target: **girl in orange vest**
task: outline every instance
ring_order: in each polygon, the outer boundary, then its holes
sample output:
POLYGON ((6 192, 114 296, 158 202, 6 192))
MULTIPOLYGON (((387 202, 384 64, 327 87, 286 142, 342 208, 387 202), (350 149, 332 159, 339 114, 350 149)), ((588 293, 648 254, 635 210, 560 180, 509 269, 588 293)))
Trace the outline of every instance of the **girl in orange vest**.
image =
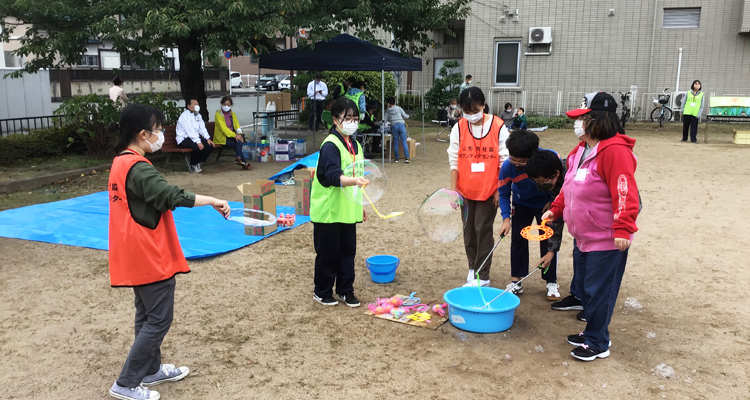
POLYGON ((172 323, 176 274, 190 272, 179 242, 171 211, 178 207, 193 207, 211 205, 225 217, 230 213, 227 201, 194 194, 169 184, 143 155, 158 151, 164 143, 164 131, 161 127, 162 115, 157 109, 133 103, 122 110, 119 125, 120 135, 115 148, 119 155, 113 161, 108 185, 110 210, 109 229, 109 261, 111 286, 116 287, 132 287, 135 294, 135 339, 119 377, 110 390, 110 396, 125 400, 152 400, 161 398, 159 393, 145 387, 183 379, 189 372, 188 368, 161 363, 160 346, 172 323))
POLYGON ((450 145, 448 150, 451 172, 451 189, 460 191, 468 203, 468 211, 462 216, 466 222, 464 230, 464 242, 468 259, 469 271, 466 286, 489 286, 490 282, 489 274, 491 265, 490 258, 479 273, 478 281, 475 273, 489 254, 494 244, 493 226, 499 202, 498 185, 500 165, 509 157, 505 142, 509 135, 503 120, 485 112, 485 98, 483 93, 478 87, 471 87, 461 93, 459 102, 464 115, 453 127, 450 138, 450 145))

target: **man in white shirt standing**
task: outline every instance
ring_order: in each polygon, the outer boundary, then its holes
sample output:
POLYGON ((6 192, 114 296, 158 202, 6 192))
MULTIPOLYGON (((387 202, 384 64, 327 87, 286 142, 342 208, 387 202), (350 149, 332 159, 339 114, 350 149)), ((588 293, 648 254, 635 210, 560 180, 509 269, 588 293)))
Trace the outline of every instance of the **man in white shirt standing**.
POLYGON ((207 160, 213 149, 214 145, 206 128, 204 121, 199 113, 200 109, 197 99, 193 98, 189 98, 186 102, 186 109, 180 116, 176 126, 176 141, 179 147, 192 149, 190 166, 193 172, 202 172, 200 163, 207 160))
POLYGON ((113 87, 110 88, 109 92, 109 96, 111 100, 119 105, 124 106, 127 104, 128 100, 127 96, 125 94, 123 87, 124 80, 118 76, 113 79, 113 87))
POLYGON ((328 94, 328 89, 326 84, 322 80, 322 74, 316 72, 315 79, 308 84, 307 91, 307 96, 312 102, 312 106, 310 115, 308 132, 317 131, 318 126, 322 122, 321 115, 325 106, 325 100, 328 94))

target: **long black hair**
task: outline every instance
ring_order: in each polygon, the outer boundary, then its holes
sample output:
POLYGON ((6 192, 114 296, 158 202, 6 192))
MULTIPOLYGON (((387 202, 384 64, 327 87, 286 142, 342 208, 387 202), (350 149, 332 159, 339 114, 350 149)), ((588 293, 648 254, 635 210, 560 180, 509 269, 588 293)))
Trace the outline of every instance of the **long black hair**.
MULTIPOLYGON (((345 97, 341 97, 334 102, 331 109, 331 114, 332 118, 344 119, 349 116, 355 116, 359 117, 359 107, 350 99, 345 97)), ((331 134, 336 128, 336 124, 334 123, 331 129, 331 134)))
POLYGON ((126 149, 137 135, 143 130, 152 131, 162 124, 163 116, 161 112, 153 107, 136 104, 129 104, 120 113, 119 123, 110 124, 110 130, 114 131, 119 129, 120 133, 115 145, 115 151, 119 153, 126 149))

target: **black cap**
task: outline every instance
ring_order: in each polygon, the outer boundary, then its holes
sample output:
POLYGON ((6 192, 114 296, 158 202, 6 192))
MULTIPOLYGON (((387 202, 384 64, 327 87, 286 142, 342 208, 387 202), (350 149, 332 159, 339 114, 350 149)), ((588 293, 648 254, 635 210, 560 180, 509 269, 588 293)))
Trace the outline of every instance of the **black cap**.
POLYGON ((593 110, 608 111, 616 112, 617 106, 616 100, 609 94, 605 92, 599 92, 597 93, 587 93, 584 97, 580 108, 569 111, 565 114, 570 118, 575 119, 593 110))
POLYGON ((373 108, 377 108, 378 104, 379 103, 375 100, 368 100, 366 103, 366 108, 370 109, 373 108))

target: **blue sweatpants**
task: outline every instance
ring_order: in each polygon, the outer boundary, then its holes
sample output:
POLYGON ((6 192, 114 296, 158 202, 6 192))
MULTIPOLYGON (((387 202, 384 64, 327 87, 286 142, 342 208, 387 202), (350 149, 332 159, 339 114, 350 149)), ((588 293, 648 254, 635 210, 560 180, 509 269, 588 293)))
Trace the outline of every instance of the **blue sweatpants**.
POLYGON ((575 275, 574 277, 577 290, 582 295, 581 299, 587 324, 583 333, 587 339, 585 343, 593 349, 603 351, 609 348, 609 337, 608 326, 611 320, 627 260, 627 251, 622 252, 618 250, 583 252, 574 250, 575 275))

